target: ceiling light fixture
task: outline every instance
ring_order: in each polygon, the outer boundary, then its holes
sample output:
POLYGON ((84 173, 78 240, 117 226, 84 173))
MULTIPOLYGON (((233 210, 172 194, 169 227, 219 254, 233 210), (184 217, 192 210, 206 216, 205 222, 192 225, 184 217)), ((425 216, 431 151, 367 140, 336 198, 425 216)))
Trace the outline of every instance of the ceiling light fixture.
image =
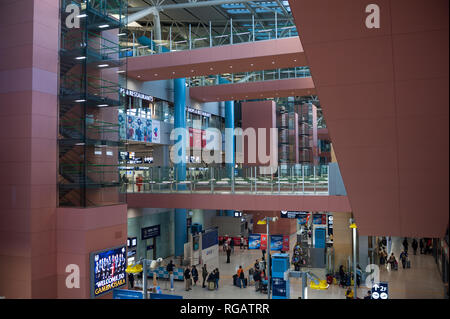
POLYGON ((100 25, 99 28, 106 28, 110 26, 107 24, 103 25, 100 25))
POLYGON ((80 100, 75 100, 76 103, 80 103, 85 102, 87 101, 83 99, 78 99, 80 100))
POLYGON ((97 66, 100 68, 108 67, 110 65, 108 64, 102 64, 97 66))
POLYGON ((74 58, 77 60, 82 60, 87 58, 85 56, 82 56, 74 58))

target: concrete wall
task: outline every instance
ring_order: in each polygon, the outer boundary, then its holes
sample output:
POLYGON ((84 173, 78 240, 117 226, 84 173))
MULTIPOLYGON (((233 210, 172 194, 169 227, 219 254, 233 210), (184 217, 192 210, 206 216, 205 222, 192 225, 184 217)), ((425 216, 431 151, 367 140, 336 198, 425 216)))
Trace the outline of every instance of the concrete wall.
POLYGON ((329 163, 329 195, 337 195, 346 196, 347 194, 343 180, 340 172, 338 163, 333 162, 335 163, 329 163))

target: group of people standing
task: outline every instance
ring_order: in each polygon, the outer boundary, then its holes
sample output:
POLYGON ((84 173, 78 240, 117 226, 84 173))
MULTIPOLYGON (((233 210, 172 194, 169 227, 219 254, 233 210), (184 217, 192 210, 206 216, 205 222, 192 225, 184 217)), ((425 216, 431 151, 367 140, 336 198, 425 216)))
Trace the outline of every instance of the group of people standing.
MULTIPOLYGON (((203 279, 202 288, 206 288, 205 283, 211 284, 213 288, 217 290, 219 285, 220 273, 218 268, 216 268, 210 273, 208 273, 207 266, 205 263, 202 267, 202 277, 203 279)), ((192 290, 192 281, 194 286, 196 286, 199 278, 199 274, 197 269, 194 264, 191 269, 189 265, 184 269, 185 289, 187 291, 192 290)))

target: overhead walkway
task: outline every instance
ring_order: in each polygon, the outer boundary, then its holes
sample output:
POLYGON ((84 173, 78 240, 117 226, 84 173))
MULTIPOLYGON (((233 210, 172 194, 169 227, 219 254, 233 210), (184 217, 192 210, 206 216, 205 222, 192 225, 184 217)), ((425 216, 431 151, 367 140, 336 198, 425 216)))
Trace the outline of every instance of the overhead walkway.
POLYGON ((167 167, 152 167, 138 164, 142 180, 137 179, 134 167, 120 167, 121 174, 127 173, 130 183, 122 184, 121 191, 127 194, 127 200, 129 207, 147 207, 156 201, 161 208, 191 208, 214 209, 302 210, 329 211, 350 211, 350 206, 346 196, 329 196, 328 185, 328 166, 309 166, 305 165, 281 166, 271 174, 266 168, 250 167, 235 169, 235 176, 228 177, 226 167, 192 167, 188 168, 185 180, 178 182, 175 169, 167 167))
POLYGON ((190 88, 190 97, 203 102, 235 100, 243 100, 267 98, 282 97, 315 95, 316 92, 313 81, 311 77, 306 77, 304 78, 296 78, 251 82, 225 84, 210 86, 200 86, 190 88))
POLYGON ((281 38, 268 40, 208 47, 201 48, 182 51, 174 51, 148 55, 144 56, 132 57, 128 59, 128 77, 143 81, 151 81, 216 74, 220 74, 234 72, 250 72, 260 70, 270 70, 276 68, 290 68, 307 65, 306 60, 300 40, 297 35, 293 37, 281 38))

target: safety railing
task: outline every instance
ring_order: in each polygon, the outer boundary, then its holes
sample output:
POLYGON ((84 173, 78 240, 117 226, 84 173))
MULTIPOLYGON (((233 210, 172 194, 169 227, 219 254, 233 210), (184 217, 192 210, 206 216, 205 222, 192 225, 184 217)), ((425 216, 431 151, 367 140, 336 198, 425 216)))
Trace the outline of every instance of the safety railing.
POLYGON ((119 186, 120 180, 118 165, 93 164, 87 163, 60 163, 59 169, 60 175, 65 179, 59 183, 62 184, 68 184, 83 185, 95 187, 99 187, 107 185, 115 186, 119 186))
POLYGON ((269 70, 254 71, 250 72, 231 73, 217 75, 203 76, 191 77, 188 81, 189 86, 193 87, 198 86, 210 86, 222 84, 244 83, 286 79, 311 77, 311 75, 309 67, 297 67, 293 68, 289 68, 269 70))
POLYGON ((173 37, 172 27, 169 28, 168 38, 159 40, 154 38, 153 32, 150 33, 150 38, 138 38, 131 33, 132 37, 122 38, 124 50, 123 56, 133 57, 144 56, 170 52, 191 50, 201 48, 222 46, 283 38, 294 37, 298 36, 297 30, 295 25, 284 25, 276 21, 274 27, 262 28, 255 23, 254 17, 251 25, 245 26, 237 26, 233 27, 233 19, 230 20, 222 34, 213 34, 212 24, 209 21, 209 31, 205 34, 195 34, 191 24, 188 25, 188 30, 186 30, 187 38, 180 39, 173 37), (133 46, 126 45, 131 42, 133 46))
MULTIPOLYGON (((112 95, 117 95, 117 99, 119 96, 119 84, 102 78, 91 76, 87 76, 87 93, 89 94, 101 96, 112 95)), ((84 92, 84 77, 70 73, 65 75, 61 77, 61 88, 71 90, 75 92, 84 92)))
POLYGON ((89 31, 85 34, 81 31, 78 32, 72 32, 63 34, 61 44, 61 49, 68 51, 84 49, 87 48, 88 57, 76 57, 79 59, 83 58, 99 60, 119 59, 120 48, 119 43, 110 40, 103 37, 98 34, 89 31))
POLYGON ((266 167, 247 167, 234 169, 234 174, 230 174, 231 170, 225 167, 191 167, 187 169, 185 178, 179 179, 175 167, 155 167, 147 164, 137 164, 133 166, 124 165, 120 167, 120 171, 122 183, 121 191, 125 193, 193 193, 216 194, 250 194, 273 195, 328 195, 328 165, 315 166, 307 165, 285 165, 271 170, 266 167))

